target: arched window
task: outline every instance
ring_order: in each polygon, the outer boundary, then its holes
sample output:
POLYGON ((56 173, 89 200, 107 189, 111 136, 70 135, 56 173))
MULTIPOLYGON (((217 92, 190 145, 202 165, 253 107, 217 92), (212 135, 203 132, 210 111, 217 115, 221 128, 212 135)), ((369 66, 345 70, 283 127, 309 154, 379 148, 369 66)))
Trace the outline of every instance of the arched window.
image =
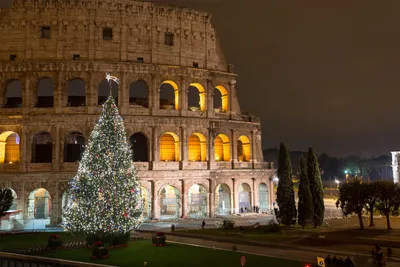
POLYGON ((147 138, 144 134, 140 133, 133 133, 135 134, 131 135, 130 140, 132 147, 132 158, 134 162, 147 162, 149 161, 148 154, 148 142, 147 138))
POLYGON ((40 132, 36 134, 35 134, 33 138, 32 151, 32 163, 51 163, 52 161, 52 138, 49 132, 40 132))
POLYGON ((164 109, 173 110, 173 109, 178 110, 179 108, 179 92, 178 87, 176 83, 172 81, 165 81, 161 84, 160 89, 160 109, 164 109))
POLYGON ((252 211, 251 192, 251 188, 248 183, 243 183, 239 185, 239 193, 238 198, 239 196, 239 212, 243 213, 244 212, 250 212, 252 211))
POLYGON ((145 188, 144 187, 140 187, 141 193, 141 198, 143 207, 143 211, 142 215, 144 218, 148 218, 150 217, 151 205, 151 201, 149 191, 145 188))
POLYGON ((141 106, 147 108, 149 107, 149 92, 148 87, 145 81, 141 80, 138 80, 130 85, 129 96, 129 103, 130 105, 141 106))
POLYGON ((225 135, 224 134, 220 134, 215 138, 214 143, 215 162, 216 161, 230 161, 230 142, 229 138, 225 135))
POLYGON ((40 188, 33 191, 29 194, 28 205, 27 204, 28 215, 28 219, 33 219, 48 220, 50 216, 51 212, 51 198, 49 193, 46 189, 42 188, 40 188))
POLYGON ((5 108, 21 108, 22 106, 22 83, 18 80, 12 80, 6 84, 5 95, 5 108))
POLYGON ((206 153, 206 141, 205 137, 201 134, 197 133, 193 133, 189 138, 188 150, 188 160, 191 161, 206 161, 207 158, 206 153))
POLYGON ((259 208, 261 212, 265 212, 269 210, 269 199, 268 186, 264 183, 260 183, 259 187, 259 191, 258 195, 259 197, 259 208))
POLYGON ((12 191, 13 201, 12 205, 11 206, 8 210, 10 211, 15 210, 17 210, 18 202, 18 197, 16 193, 13 189, 9 189, 12 191))
POLYGON ((228 110, 228 92, 225 87, 221 86, 217 86, 214 90, 214 98, 213 100, 214 112, 227 112, 228 110))
POLYGON ((68 106, 72 107, 85 106, 86 96, 86 90, 85 81, 79 78, 75 79, 73 79, 68 82, 67 87, 68 98, 67 105, 68 106))
POLYGON ((160 161, 178 161, 180 160, 180 156, 179 149, 180 151, 179 139, 177 135, 175 133, 167 132, 160 137, 160 161))
POLYGON ((189 216, 193 218, 206 217, 208 214, 208 204, 207 191, 206 189, 203 185, 195 184, 189 188, 188 197, 188 202, 189 216))
POLYGON ((251 158, 251 146, 249 138, 245 136, 240 136, 237 142, 237 149, 238 157, 238 161, 243 162, 249 162, 251 158))
POLYGON ((103 80, 99 85, 98 90, 98 105, 101 105, 105 103, 108 97, 110 89, 110 84, 111 82, 111 87, 112 95, 115 99, 116 104, 118 105, 118 84, 112 80, 111 79, 109 83, 107 80, 103 80))
POLYGON ((216 187, 215 198, 216 196, 215 202, 217 207, 216 209, 216 213, 219 214, 230 214, 231 212, 231 191, 229 186, 225 184, 220 184, 216 187))
POLYGON ((43 78, 39 80, 37 87, 37 98, 36 107, 46 108, 47 107, 53 107, 54 103, 54 85, 53 81, 49 78, 43 78))
POLYGON ((205 91, 202 85, 198 83, 192 83, 189 88, 188 91, 188 109, 191 111, 204 111, 205 109, 205 91))
POLYGON ((160 215, 161 219, 179 218, 180 214, 180 194, 178 189, 172 186, 168 185, 165 185, 160 191, 159 195, 160 203, 159 208, 160 206, 160 215))
POLYGON ((85 145, 85 138, 83 134, 78 132, 72 132, 65 137, 64 148, 64 162, 75 162, 80 161, 84 151, 85 145))

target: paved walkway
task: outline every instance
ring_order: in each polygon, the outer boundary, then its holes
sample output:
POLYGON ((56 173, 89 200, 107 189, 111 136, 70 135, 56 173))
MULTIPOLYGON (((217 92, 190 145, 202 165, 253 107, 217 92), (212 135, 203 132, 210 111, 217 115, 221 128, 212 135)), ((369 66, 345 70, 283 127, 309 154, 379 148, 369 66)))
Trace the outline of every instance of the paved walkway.
MULTIPOLYGON (((329 254, 339 256, 344 259, 348 256, 350 256, 354 262, 360 267, 367 266, 373 266, 369 263, 370 259, 370 255, 357 253, 343 253, 343 251, 328 251, 321 249, 305 248, 286 248, 270 247, 251 245, 244 245, 225 242, 221 242, 199 239, 185 237, 181 237, 168 235, 167 241, 182 244, 204 247, 231 251, 234 244, 239 252, 251 254, 292 260, 315 264, 317 256, 325 257, 329 254)), ((389 262, 387 266, 391 267, 400 266, 400 262, 389 262)), ((151 233, 136 233, 140 236, 151 236, 151 233)))

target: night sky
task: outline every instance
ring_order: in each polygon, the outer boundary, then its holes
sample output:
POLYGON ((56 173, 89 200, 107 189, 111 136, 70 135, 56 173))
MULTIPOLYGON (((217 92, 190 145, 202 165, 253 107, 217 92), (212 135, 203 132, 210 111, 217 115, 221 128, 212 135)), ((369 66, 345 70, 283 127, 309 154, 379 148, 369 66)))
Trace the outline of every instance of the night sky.
POLYGON ((206 11, 213 14, 213 22, 218 31, 227 60, 235 66, 235 71, 239 74, 237 86, 238 95, 242 109, 261 117, 263 132, 263 144, 265 148, 278 146, 280 141, 284 141, 290 150, 305 150, 311 145, 319 152, 340 156, 348 154, 357 154, 366 156, 389 154, 391 150, 400 149, 400 75, 399 71, 400 61, 400 1, 345 0, 341 1, 301 0, 161 0, 154 1, 181 5, 206 11))

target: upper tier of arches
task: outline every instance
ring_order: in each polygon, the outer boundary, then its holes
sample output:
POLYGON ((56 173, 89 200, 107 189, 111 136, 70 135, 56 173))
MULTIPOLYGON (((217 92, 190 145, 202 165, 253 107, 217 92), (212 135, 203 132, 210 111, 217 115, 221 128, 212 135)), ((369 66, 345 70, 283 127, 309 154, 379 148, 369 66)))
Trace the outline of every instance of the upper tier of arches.
MULTIPOLYGON (((181 88, 176 81, 166 79, 152 87, 148 84, 152 82, 144 79, 138 79, 127 83, 125 87, 112 81, 110 82, 104 79, 99 81, 95 86, 95 90, 90 94, 87 82, 79 77, 69 79, 61 85, 61 107, 80 107, 87 106, 91 103, 98 106, 103 104, 111 92, 117 103, 120 107, 125 102, 130 108, 153 108, 161 110, 185 110, 189 112, 200 112, 211 111, 217 113, 228 113, 231 109, 231 105, 229 97, 229 87, 224 85, 206 86, 198 82, 191 82, 185 88, 181 88)), ((3 83, 3 108, 22 108, 28 96, 29 107, 34 108, 51 108, 55 106, 57 99, 57 89, 56 84, 51 77, 42 76, 36 79, 28 95, 23 84, 19 79, 10 79, 3 83)))

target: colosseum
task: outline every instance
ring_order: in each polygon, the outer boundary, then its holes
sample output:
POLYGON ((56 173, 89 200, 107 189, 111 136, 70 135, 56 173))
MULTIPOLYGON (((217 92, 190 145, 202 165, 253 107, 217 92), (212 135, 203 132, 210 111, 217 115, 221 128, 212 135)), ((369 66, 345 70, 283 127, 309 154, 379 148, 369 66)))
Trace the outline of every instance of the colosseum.
POLYGON ((172 219, 182 217, 207 217, 253 211, 255 205, 263 212, 270 211, 273 200, 273 180, 274 170, 272 164, 263 161, 261 142, 261 125, 257 117, 241 111, 235 87, 237 76, 224 57, 216 30, 212 27, 210 14, 176 6, 129 0, 13 0, 12 7, 0 9, 0 112, 0 186, 13 189, 15 199, 12 207, 2 221, 2 229, 37 229, 60 224, 69 180, 75 175, 86 141, 98 118, 109 89, 105 76, 107 72, 119 78, 121 83, 112 85, 112 93, 116 99, 133 150, 132 159, 139 172, 144 206, 144 216, 150 219, 172 219))

